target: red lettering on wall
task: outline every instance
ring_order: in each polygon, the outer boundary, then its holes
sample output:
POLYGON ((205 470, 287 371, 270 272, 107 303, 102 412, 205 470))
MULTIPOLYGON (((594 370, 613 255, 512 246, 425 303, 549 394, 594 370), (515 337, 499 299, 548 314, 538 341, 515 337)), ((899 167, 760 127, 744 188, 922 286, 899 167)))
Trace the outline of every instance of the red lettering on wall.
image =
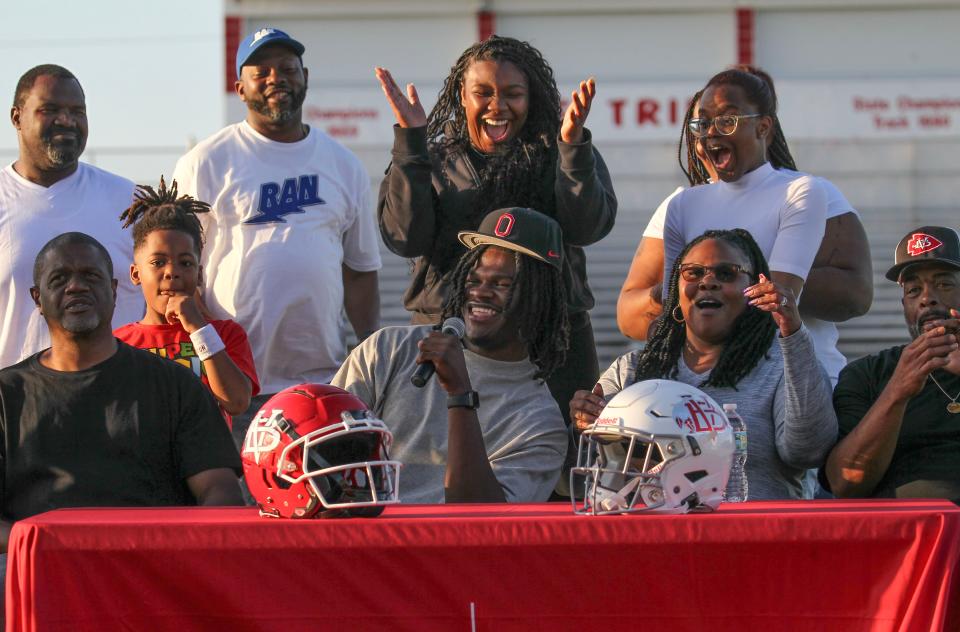
POLYGON ((623 124, 622 115, 623 106, 627 103, 624 99, 613 99, 609 101, 612 110, 614 126, 620 127, 623 124))
POLYGON ((875 127, 877 129, 901 129, 909 127, 909 123, 906 117, 902 116, 898 117, 883 117, 875 115, 873 118, 875 127))
POLYGON ((657 125, 656 115, 659 109, 659 103, 652 99, 640 99, 637 104, 637 124, 641 126, 648 122, 657 125))
POLYGON ((919 119, 919 123, 921 127, 927 128, 950 127, 951 119, 949 115, 942 115, 940 116, 921 116, 919 119))
POLYGON ((889 103, 886 99, 878 98, 865 98, 857 96, 859 97, 854 97, 853 104, 855 111, 885 111, 889 109, 889 103))

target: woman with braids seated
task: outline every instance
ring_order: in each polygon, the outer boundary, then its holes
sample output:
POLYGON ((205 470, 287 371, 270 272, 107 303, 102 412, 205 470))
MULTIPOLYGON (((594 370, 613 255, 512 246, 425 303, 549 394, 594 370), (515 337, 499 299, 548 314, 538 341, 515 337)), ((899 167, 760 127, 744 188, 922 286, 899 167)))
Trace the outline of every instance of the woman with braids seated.
POLYGON ((211 206, 186 195, 178 196, 176 180, 169 189, 161 176, 158 189, 143 185, 137 187, 134 203, 120 216, 124 228, 133 227, 134 259, 129 272, 132 283, 141 287, 146 303, 146 312, 142 320, 124 325, 113 332, 116 337, 131 346, 147 350, 190 368, 216 399, 229 427, 232 422, 230 415, 245 412, 252 397, 259 393, 259 384, 247 335, 241 326, 231 320, 212 320, 200 302, 197 288, 201 281, 202 268, 199 264, 203 242, 203 232, 197 213, 209 212, 211 206))
POLYGON ((625 336, 645 340, 651 323, 661 312, 665 227, 668 206, 680 208, 680 221, 672 226, 682 234, 674 236, 672 248, 676 249, 704 229, 741 226, 765 237, 759 241, 779 278, 795 285, 806 275, 800 311, 833 381, 846 361, 836 348, 838 333, 834 324, 865 313, 871 304, 873 289, 869 245, 857 212, 832 183, 820 177, 811 180, 826 196, 825 227, 822 238, 813 236, 819 210, 813 196, 807 195, 811 177, 798 172, 776 115, 777 101, 772 79, 764 71, 750 66, 739 66, 714 76, 705 89, 695 94, 686 113, 677 152, 680 164, 692 187, 703 184, 711 185, 696 194, 676 191, 656 210, 645 231, 618 299, 617 323, 625 336), (757 207, 755 197, 776 178, 785 185, 782 198, 765 207, 757 207), (722 130, 708 116, 733 114, 722 130), (706 100, 710 105, 702 118, 699 107, 706 100), (714 161, 725 164, 723 174, 718 174, 714 161), (732 203, 741 208, 732 214, 726 211, 732 203), (812 231, 809 238, 799 236, 808 228, 812 231), (809 273, 803 266, 812 257, 809 273), (709 143, 711 152, 704 151, 704 143, 709 143), (814 255, 811 245, 820 244, 814 255), (773 234, 768 228, 776 222, 773 234))
POLYGON ((588 312, 595 303, 587 282, 584 247, 602 239, 613 228, 617 203, 609 174, 584 125, 596 90, 593 78, 580 83, 562 117, 554 73, 539 51, 527 43, 510 38, 495 36, 467 48, 450 71, 434 108, 427 117, 412 83, 403 92, 386 69, 376 68, 377 76, 397 119, 391 163, 379 192, 378 213, 381 235, 391 252, 414 259, 413 278, 403 300, 415 324, 436 323, 451 280, 451 272, 464 249, 457 239, 457 231, 474 230, 490 210, 514 206, 532 207, 558 221, 563 233, 562 278, 567 292, 571 328, 569 360, 549 378, 550 389, 564 413, 574 390, 595 383, 598 372, 596 349, 588 312))
POLYGON ((837 420, 832 407, 831 384, 816 355, 811 338, 798 313, 795 292, 788 286, 774 280, 761 250, 747 230, 707 231, 688 244, 673 263, 663 311, 645 348, 619 357, 606 371, 593 391, 578 391, 570 404, 570 413, 580 431, 594 421, 610 398, 628 385, 647 379, 672 379, 698 387, 722 404, 735 403, 747 427, 748 443, 747 473, 750 499, 778 499, 810 497, 802 485, 806 469, 822 465, 837 436, 837 420))

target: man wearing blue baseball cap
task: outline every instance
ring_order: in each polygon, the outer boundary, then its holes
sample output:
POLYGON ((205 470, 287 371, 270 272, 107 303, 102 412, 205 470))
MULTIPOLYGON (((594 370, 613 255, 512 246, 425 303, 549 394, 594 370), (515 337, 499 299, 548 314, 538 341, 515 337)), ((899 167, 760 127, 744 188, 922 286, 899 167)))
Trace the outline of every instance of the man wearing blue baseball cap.
POLYGON ((235 92, 248 108, 246 119, 221 130, 198 145, 178 161, 174 175, 181 192, 210 203, 213 211, 202 217, 207 243, 203 256, 205 304, 216 317, 233 319, 247 329, 263 392, 251 402, 248 414, 234 417, 235 439, 241 440, 252 415, 269 397, 286 387, 306 382, 327 383, 345 358, 346 350, 340 331, 340 314, 343 307, 360 340, 379 327, 379 299, 377 271, 381 265, 367 172, 355 155, 323 132, 304 123, 303 106, 308 86, 308 72, 303 63, 305 46, 280 29, 265 27, 250 33, 237 48, 235 92))

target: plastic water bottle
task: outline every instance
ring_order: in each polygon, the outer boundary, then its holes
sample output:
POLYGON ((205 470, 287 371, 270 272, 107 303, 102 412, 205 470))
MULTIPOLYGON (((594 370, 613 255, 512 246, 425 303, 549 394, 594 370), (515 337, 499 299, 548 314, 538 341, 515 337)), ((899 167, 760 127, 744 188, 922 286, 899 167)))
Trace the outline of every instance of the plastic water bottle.
POLYGON ((744 422, 737 412, 737 405, 733 403, 723 404, 724 413, 727 417, 732 429, 734 438, 734 454, 727 486, 724 495, 724 502, 745 502, 748 497, 748 482, 745 467, 747 456, 747 430, 744 422))

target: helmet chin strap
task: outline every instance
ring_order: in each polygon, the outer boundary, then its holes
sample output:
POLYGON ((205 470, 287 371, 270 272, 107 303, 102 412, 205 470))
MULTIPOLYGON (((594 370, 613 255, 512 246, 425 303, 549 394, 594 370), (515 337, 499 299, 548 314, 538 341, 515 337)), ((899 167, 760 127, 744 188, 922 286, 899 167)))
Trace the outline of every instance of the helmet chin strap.
POLYGON ((621 511, 629 508, 629 503, 627 499, 627 495, 634 491, 641 483, 643 477, 638 475, 630 481, 618 491, 612 493, 608 492, 603 493, 599 505, 602 510, 607 511, 621 511))
POLYGON ((662 470, 665 462, 661 462, 654 466, 645 474, 638 474, 619 490, 615 492, 602 492, 600 495, 599 507, 604 511, 622 511, 629 508, 630 504, 627 499, 628 495, 643 484, 644 480, 656 475, 662 470))

